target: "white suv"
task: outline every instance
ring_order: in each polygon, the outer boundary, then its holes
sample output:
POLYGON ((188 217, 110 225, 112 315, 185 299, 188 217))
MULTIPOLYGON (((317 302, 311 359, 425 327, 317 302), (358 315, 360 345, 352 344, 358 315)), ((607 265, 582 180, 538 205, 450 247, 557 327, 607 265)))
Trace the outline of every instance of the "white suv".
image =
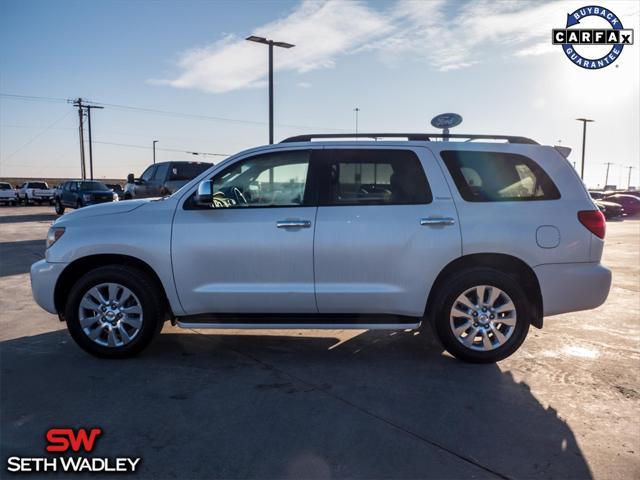
POLYGON ((568 149, 540 145, 523 137, 450 135, 443 141, 432 141, 440 135, 414 134, 359 134, 355 141, 328 141, 325 135, 293 137, 281 143, 244 151, 209 169, 169 197, 95 205, 60 217, 48 232, 46 258, 31 267, 32 291, 39 306, 65 320, 72 337, 85 350, 102 358, 133 355, 146 347, 167 319, 184 328, 242 328, 415 329, 430 321, 446 349, 458 358, 476 362, 493 362, 511 355, 523 342, 530 326, 542 327, 543 316, 595 308, 606 300, 611 283, 611 272, 600 264, 605 232, 604 219, 566 158, 568 149))

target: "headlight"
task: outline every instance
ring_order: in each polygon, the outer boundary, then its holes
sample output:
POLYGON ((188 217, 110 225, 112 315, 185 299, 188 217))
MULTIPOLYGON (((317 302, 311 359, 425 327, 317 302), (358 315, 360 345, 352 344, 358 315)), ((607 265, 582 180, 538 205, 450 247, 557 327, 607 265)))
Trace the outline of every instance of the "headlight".
POLYGON ((119 201, 119 197, 117 193, 114 192, 113 195, 113 201, 119 201))
POLYGON ((92 195, 90 194, 84 194, 82 195, 83 201, 88 202, 92 200, 92 195))
POLYGON ((46 247, 47 249, 53 245, 64 233, 66 228, 62 227, 56 227, 52 226, 48 231, 46 241, 46 247))

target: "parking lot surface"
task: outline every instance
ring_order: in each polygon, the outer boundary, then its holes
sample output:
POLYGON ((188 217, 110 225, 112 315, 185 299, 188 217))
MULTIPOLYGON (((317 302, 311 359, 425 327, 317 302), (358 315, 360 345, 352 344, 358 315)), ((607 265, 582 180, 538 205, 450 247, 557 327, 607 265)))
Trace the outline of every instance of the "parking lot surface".
POLYGON ((43 256, 45 232, 55 216, 51 207, 0 207, 0 278, 1 442, 3 471, 8 455, 43 456, 46 429, 55 426, 100 427, 105 431, 94 454, 101 456, 141 456, 139 476, 152 478, 574 478, 640 478, 640 220, 609 221, 603 262, 613 269, 613 288, 606 304, 595 310, 546 318, 543 331, 532 328, 522 348, 509 359, 494 365, 466 365, 445 354, 434 338, 413 332, 323 331, 188 331, 165 325, 162 335, 138 358, 117 361, 97 360, 77 348, 57 318, 41 310, 32 300, 28 274, 30 264, 43 256))

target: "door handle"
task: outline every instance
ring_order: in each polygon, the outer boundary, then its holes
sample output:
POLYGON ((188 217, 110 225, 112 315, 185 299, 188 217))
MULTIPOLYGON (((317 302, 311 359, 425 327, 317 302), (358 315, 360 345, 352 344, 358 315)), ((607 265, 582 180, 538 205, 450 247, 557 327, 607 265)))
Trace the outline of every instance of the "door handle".
POLYGON ((420 225, 424 226, 439 225, 451 225, 455 224, 455 220, 450 217, 429 217, 420 219, 420 225))
POLYGON ((311 227, 311 221, 307 220, 281 220, 276 223, 277 228, 307 228, 311 227))

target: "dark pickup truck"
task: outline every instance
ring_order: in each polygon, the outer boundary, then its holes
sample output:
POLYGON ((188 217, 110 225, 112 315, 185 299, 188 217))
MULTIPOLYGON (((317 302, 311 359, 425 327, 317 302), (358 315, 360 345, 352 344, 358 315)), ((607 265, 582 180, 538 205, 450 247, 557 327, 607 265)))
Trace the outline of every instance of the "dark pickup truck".
POLYGON ((77 209, 86 206, 118 200, 118 196, 104 184, 100 182, 91 180, 74 180, 65 182, 61 185, 54 198, 55 212, 60 215, 64 213, 65 208, 73 208, 77 209))
POLYGON ((124 199, 155 197, 159 197, 170 195, 188 182, 213 165, 214 164, 203 162, 170 161, 154 164, 148 167, 139 178, 135 178, 133 173, 128 175, 124 193, 124 199))

